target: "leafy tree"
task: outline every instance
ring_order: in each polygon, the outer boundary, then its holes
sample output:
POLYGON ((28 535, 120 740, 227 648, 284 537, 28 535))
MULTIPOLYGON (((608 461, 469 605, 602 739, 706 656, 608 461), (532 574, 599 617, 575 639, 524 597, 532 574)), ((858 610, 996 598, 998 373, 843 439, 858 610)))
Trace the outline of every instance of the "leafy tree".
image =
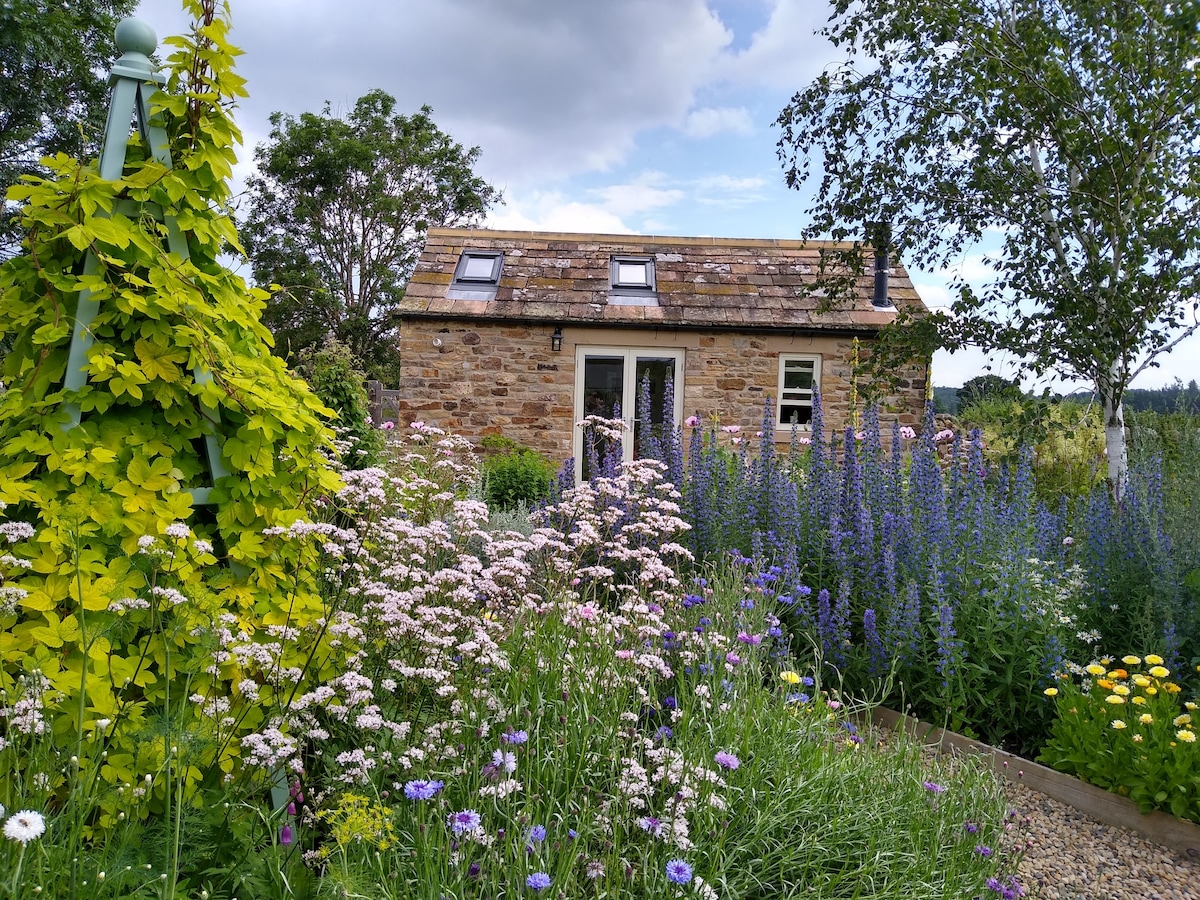
POLYGON ((428 105, 411 117, 394 114, 395 99, 379 89, 362 96, 347 117, 335 117, 327 103, 322 114, 303 113, 298 119, 280 112, 273 113, 270 140, 255 150, 259 173, 248 181, 252 204, 243 234, 257 283, 281 285, 269 302, 264 321, 275 334, 277 351, 286 356, 333 336, 350 347, 359 369, 385 383, 397 383, 397 323, 392 316, 430 226, 474 224, 501 195, 472 172, 481 150, 464 148, 435 126, 428 105))
POLYGON ((974 403, 994 397, 1013 399, 1019 398, 1021 394, 1018 379, 1010 381, 994 374, 985 374, 968 379, 956 392, 957 408, 962 409, 974 403))
MULTIPOLYGON (((94 147, 103 131, 108 85, 103 75, 115 56, 112 36, 117 22, 137 7, 137 0, 77 0, 67 3, 39 0, 20 0, 0 4, 0 199, 23 173, 45 174, 39 159, 62 151, 77 156, 94 147)), ((0 229, 0 260, 15 254, 19 244, 19 229, 10 204, 2 200, 4 206, 0 229)))
MULTIPOLYGON (((808 234, 862 237, 871 222, 889 222, 894 247, 923 268, 954 265, 970 250, 998 246, 984 257, 994 275, 978 290, 959 277, 950 313, 925 317, 900 316, 911 346, 958 348, 971 342, 1014 353, 1036 374, 1051 370, 1093 381, 1103 407, 1110 483, 1120 491, 1127 467, 1121 400, 1132 378, 1197 326, 1200 172, 1195 148, 1200 144, 1200 81, 1193 72, 1200 50, 1197 4, 1141 0, 969 0, 884 0, 868 4, 837 0, 826 36, 852 59, 818 77, 781 112, 778 150, 791 187, 819 175, 808 234)), ((861 263, 862 244, 838 262, 861 263)))

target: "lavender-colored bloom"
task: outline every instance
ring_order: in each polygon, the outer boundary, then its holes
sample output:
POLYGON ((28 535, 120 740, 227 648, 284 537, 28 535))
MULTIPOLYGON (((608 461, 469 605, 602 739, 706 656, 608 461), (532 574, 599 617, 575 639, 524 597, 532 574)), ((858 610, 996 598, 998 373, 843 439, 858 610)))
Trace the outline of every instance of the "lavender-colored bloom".
POLYGON ((990 847, 981 844, 976 846, 974 852, 983 857, 990 857, 993 855, 993 851, 990 847))
POLYGON ((481 825, 481 817, 479 813, 472 809, 450 813, 446 822, 455 834, 461 834, 473 831, 481 825))
POLYGON ((672 859, 666 865, 666 873, 667 879, 673 883, 683 885, 691 884, 693 872, 691 866, 687 864, 684 860, 676 859, 672 859))
POLYGON ((740 765, 740 761, 736 755, 723 751, 718 751, 714 757, 715 762, 723 768, 730 770, 736 770, 740 765))
POLYGON ((878 632, 875 609, 867 608, 863 614, 864 636, 869 655, 868 666, 870 674, 877 677, 884 675, 888 667, 885 646, 878 632))
POLYGON ((964 823, 964 828, 968 833, 973 834, 977 833, 979 830, 979 826, 977 823, 969 822, 970 821, 964 823))
POLYGON ((404 793, 407 799, 417 801, 432 799, 444 786, 444 782, 437 780, 411 780, 404 785, 404 793))
POLYGON ((294 841, 294 835, 292 827, 289 825, 283 825, 280 831, 280 844, 284 846, 290 846, 294 841))
POLYGON ((528 732, 524 730, 512 731, 501 734, 501 741, 508 744, 518 745, 526 743, 528 739, 528 732))
POLYGON ((534 825, 530 830, 529 839, 534 842, 540 842, 545 840, 547 833, 546 828, 541 825, 534 825))
POLYGON ((937 794, 943 793, 946 789, 943 785, 930 781, 925 781, 923 784, 924 788, 932 793, 937 794))
POLYGON ((539 891, 550 887, 552 882, 550 876, 544 872, 536 872, 529 875, 526 880, 526 886, 535 891, 539 891))
POLYGON ((661 836, 663 828, 662 822, 657 818, 650 816, 643 816, 636 819, 636 824, 643 830, 655 837, 661 836))

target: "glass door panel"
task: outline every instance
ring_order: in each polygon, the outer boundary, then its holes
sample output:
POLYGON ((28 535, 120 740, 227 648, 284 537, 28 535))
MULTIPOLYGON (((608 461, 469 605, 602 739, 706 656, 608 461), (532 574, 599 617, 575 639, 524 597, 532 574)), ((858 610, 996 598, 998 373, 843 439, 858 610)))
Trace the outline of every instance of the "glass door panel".
MULTIPOLYGON (((664 424, 674 426, 678 424, 683 393, 681 376, 684 350, 651 350, 643 348, 594 348, 578 347, 576 362, 576 422, 591 414, 620 419, 626 424, 625 437, 621 442, 622 460, 629 461, 641 453, 643 440, 661 436, 664 424), (649 395, 649 421, 639 421, 639 395, 643 382, 647 382, 649 395), (666 409, 666 386, 669 379, 674 387, 674 402, 671 409, 666 409)), ((593 473, 593 457, 600 461, 612 447, 612 442, 594 433, 594 429, 577 428, 574 443, 577 479, 588 479, 593 473), (594 454, 589 451, 589 444, 594 448, 594 454)))

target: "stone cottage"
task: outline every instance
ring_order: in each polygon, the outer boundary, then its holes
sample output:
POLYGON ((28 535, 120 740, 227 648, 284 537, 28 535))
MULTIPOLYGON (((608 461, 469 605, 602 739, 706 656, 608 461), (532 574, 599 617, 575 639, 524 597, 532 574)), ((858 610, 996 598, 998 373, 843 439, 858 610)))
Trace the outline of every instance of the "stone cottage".
MULTIPOLYGON (((813 391, 820 389, 827 427, 838 433, 850 420, 854 342, 863 354, 901 306, 925 309, 902 267, 883 260, 854 280, 854 297, 833 311, 818 312, 822 297, 815 283, 820 254, 836 244, 780 240, 662 237, 432 228, 400 306, 402 374, 399 395, 399 422, 423 420, 474 439, 500 433, 559 460, 582 457, 582 430, 575 424, 588 414, 619 415, 634 426, 638 385, 649 379, 652 421, 681 423, 692 414, 753 433, 760 428, 765 403, 771 403, 779 442, 789 442, 792 428, 809 429, 813 391), (673 409, 664 409, 667 380, 673 383, 673 409)), ((920 422, 928 366, 922 361, 902 372, 898 392, 883 400, 889 415, 908 425, 920 422)), ((636 441, 626 441, 625 454, 634 455, 636 441)))

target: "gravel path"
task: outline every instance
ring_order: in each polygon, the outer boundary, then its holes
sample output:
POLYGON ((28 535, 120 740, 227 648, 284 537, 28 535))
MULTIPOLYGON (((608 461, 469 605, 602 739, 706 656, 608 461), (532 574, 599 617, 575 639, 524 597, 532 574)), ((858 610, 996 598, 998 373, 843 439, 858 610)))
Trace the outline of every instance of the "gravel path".
POLYGON ((1068 806, 1019 784, 1013 784, 1009 796, 1027 837, 1027 849, 1017 872, 1030 897, 1045 900, 1200 900, 1200 860, 1192 860, 1155 844, 1126 829, 1105 825, 1068 806))

